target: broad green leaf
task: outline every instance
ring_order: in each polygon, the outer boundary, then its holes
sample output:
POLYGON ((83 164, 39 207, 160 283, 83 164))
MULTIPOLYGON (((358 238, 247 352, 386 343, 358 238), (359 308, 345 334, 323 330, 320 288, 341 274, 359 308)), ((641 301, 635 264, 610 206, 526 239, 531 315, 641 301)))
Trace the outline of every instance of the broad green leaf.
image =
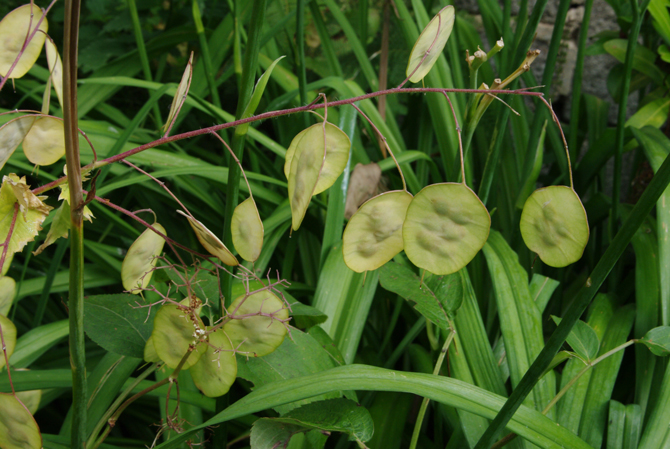
POLYGON ((190 87, 193 71, 193 54, 192 52, 180 82, 175 93, 166 122, 164 126, 163 131, 167 134, 175 121, 183 104, 186 99, 190 87))
POLYGON ((218 258, 225 264, 229 266, 236 266, 240 264, 232 253, 228 249, 210 230, 205 227, 202 223, 181 211, 176 211, 187 218, 199 241, 208 252, 218 258))
POLYGON ((17 398, 23 403, 30 413, 34 415, 38 410, 41 399, 42 394, 42 390, 28 390, 26 391, 21 391, 16 393, 17 398))
POLYGON ((198 361, 190 369, 191 375, 195 384, 202 392, 205 396, 212 397, 218 397, 227 393, 230 387, 235 381, 237 373, 237 363, 235 353, 231 341, 222 328, 208 335, 209 341, 206 349, 198 361))
POLYGON ((228 316, 232 319, 224 325, 225 332, 230 338, 235 348, 244 355, 259 357, 272 353, 283 341, 287 332, 289 313, 282 300, 268 290, 264 290, 250 295, 243 295, 237 298, 228 308, 228 316))
MULTIPOLYGON (((274 60, 271 64, 259 79, 255 86, 254 91, 241 117, 241 119, 253 116, 259 104, 267 84, 274 69, 278 62, 286 56, 282 56, 274 60)), ((246 123, 237 127, 235 131, 236 135, 245 135, 249 129, 250 123, 246 123)))
POLYGON ((31 414, 12 394, 0 393, 0 447, 4 449, 40 449, 42 446, 42 440, 39 427, 31 414))
POLYGON ((351 218, 344 231, 342 251, 346 265, 354 271, 361 272, 375 270, 389 261, 403 249, 402 227, 409 206, 412 201, 412 195, 405 191, 393 191, 384 193, 365 202, 351 218))
POLYGON ((542 376, 543 377, 552 370, 559 365, 565 361, 575 357, 575 354, 567 351, 561 351, 555 355, 550 364, 545 371, 542 376))
POLYGON ((42 224, 52 208, 41 201, 44 197, 38 197, 33 194, 26 182, 25 177, 20 178, 13 173, 3 177, 2 185, 0 189, 0 241, 4 242, 7 238, 13 219, 16 205, 18 205, 18 211, 9 243, 7 255, 21 251, 26 244, 34 239, 41 229, 42 224))
POLYGON ((463 302, 466 288, 461 273, 457 272, 449 275, 438 276, 428 273, 425 277, 425 282, 437 299, 449 317, 453 317, 460 308, 463 302))
MULTIPOLYGON (((664 73, 655 63, 656 56, 654 52, 643 46, 638 45, 635 49, 635 53, 633 59, 633 69, 637 70, 652 79, 657 85, 663 85, 664 73)), ((603 44, 604 49, 622 63, 625 62, 628 41, 624 39, 613 39, 603 44)))
MULTIPOLYGON (((343 362, 337 362, 337 357, 331 355, 323 345, 313 337, 313 331, 321 328, 315 326, 309 334, 292 328, 290 338, 285 338, 283 342, 273 353, 261 358, 248 358, 242 354, 237 354, 238 368, 238 376, 253 383, 255 389, 286 379, 298 379, 303 376, 318 373, 337 366, 343 362)), ((315 398, 304 399, 296 403, 283 404, 275 407, 276 411, 281 414, 285 413, 301 404, 305 404, 316 400, 341 397, 343 393, 337 392, 331 392, 315 398)), ((334 346, 331 339, 330 345, 334 346)))
POLYGON ((15 368, 26 368, 51 348, 68 336, 69 329, 68 320, 57 321, 32 329, 21 336, 17 341, 14 353, 10 359, 10 365, 15 368))
POLYGON ((250 436, 250 449, 266 449, 287 448, 290 442, 292 437, 311 430, 298 424, 287 423, 283 421, 276 421, 266 418, 255 421, 251 429, 250 436))
POLYGON ((668 4, 667 0, 653 0, 649 2, 648 11, 653 18, 652 24, 668 45, 670 45, 670 13, 668 10, 668 4))
POLYGON ((524 206, 521 217, 520 228, 523 239, 530 250, 537 253, 543 262, 553 267, 563 267, 575 262, 581 258, 589 237, 589 228, 585 210, 577 194, 570 188, 566 186, 551 186, 536 190, 528 199, 524 206))
POLYGON ((46 56, 52 83, 60 104, 63 105, 63 72, 62 61, 57 49, 53 41, 49 36, 45 42, 46 56))
MULTIPOLYGON (((595 359, 598 353, 600 343, 596 332, 586 323, 584 321, 578 320, 568 336, 566 340, 567 342, 577 355, 586 361, 591 361, 595 359)), ((552 319, 557 325, 560 324, 561 318, 551 315, 552 319)))
POLYGON ((35 121, 35 116, 22 116, 5 123, 0 129, 0 170, 4 166, 7 161, 26 136, 35 121))
POLYGON ((16 291, 16 284, 14 280, 10 277, 4 276, 0 276, 0 315, 7 316, 13 302, 16 291))
POLYGON ((53 117, 38 117, 35 121, 25 137, 23 141, 23 149, 26 156, 31 163, 38 165, 52 165, 63 157, 65 153, 65 142, 63 121, 53 117))
POLYGON ((660 58, 665 62, 670 63, 670 49, 664 44, 660 46, 659 45, 658 51, 660 58))
POLYGON ((421 33, 414 46, 410 54, 408 65, 406 71, 406 76, 410 77, 409 80, 414 83, 421 81, 429 72, 442 52, 451 33, 453 28, 455 17, 455 11, 453 6, 446 6, 429 22, 421 33), (422 64, 421 62, 425 55, 426 56, 422 64))
MULTIPOLYGON (((0 329, 2 333, 3 338, 5 347, 4 347, 6 354, 8 360, 13 353, 16 345, 17 335, 16 327, 14 325, 7 317, 0 315, 0 329)), ((2 346, 0 343, 0 369, 6 366, 6 360, 2 350, 2 346)))
POLYGON ((640 341, 647 346, 654 355, 664 357, 670 355, 670 326, 660 326, 648 331, 640 341))
POLYGON ((290 307, 289 314, 293 317, 294 323, 298 328, 307 330, 326 321, 328 317, 325 314, 315 307, 303 304, 297 301, 293 302, 287 293, 283 293, 285 297, 290 303, 290 307))
POLYGON ((346 166, 348 160, 351 144, 347 135, 333 124, 325 123, 325 137, 323 123, 313 125, 303 132, 297 135, 291 145, 295 142, 295 148, 290 156, 288 151, 285 166, 285 174, 288 166, 288 189, 293 221, 293 230, 298 230, 303 219, 312 196, 328 189, 338 178, 346 166), (327 149, 324 153, 324 143, 327 149))
MULTIPOLYGON (((60 186, 61 192, 58 198, 60 200, 67 202, 69 206, 70 200, 69 186, 66 182, 60 186)), ((84 206, 83 214, 83 218, 91 222, 93 218, 95 218, 93 214, 88 206, 84 206)), ((84 173, 82 176, 82 181, 86 181, 88 178, 84 173)), ((66 167, 65 165, 63 169, 64 174, 67 174, 66 167)))
MULTIPOLYGON (((161 253, 165 242, 164 238, 157 234, 151 229, 147 228, 135 241, 129 249, 122 263, 121 274, 124 289, 129 292, 135 294, 139 294, 143 288, 147 287, 151 279, 158 257, 161 253)), ((152 226, 164 235, 166 234, 164 227, 158 223, 154 223, 152 226)))
POLYGON ((263 224, 258 212, 257 207, 252 197, 249 197, 238 205, 234 210, 231 222, 231 229, 233 245, 242 258, 250 262, 255 262, 258 258, 261 252, 263 244, 264 234, 263 224))
MULTIPOLYGON (((301 400, 325 393, 353 389, 357 390, 394 391, 411 393, 479 415, 492 420, 505 402, 505 398, 462 381, 443 376, 435 376, 428 374, 397 371, 362 365, 348 365, 295 379, 279 379, 271 384, 257 389, 204 423, 158 446, 157 449, 165 449, 178 447, 200 429, 293 401, 301 400)), ((508 424, 507 429, 528 440, 539 447, 545 449, 560 447, 575 449, 590 449, 588 445, 573 433, 554 422, 539 412, 521 405, 508 424)), ((256 359, 260 362, 266 359, 256 359)))
POLYGON ((311 403, 297 408, 278 418, 263 418, 255 422, 251 431, 251 448, 256 449, 272 449, 288 443, 293 434, 313 430, 318 430, 323 433, 340 432, 348 435, 350 441, 355 441, 363 443, 371 439, 374 431, 374 424, 371 416, 367 409, 348 399, 338 398, 311 403))
MULTIPOLYGON (((157 356, 171 368, 176 368, 187 352, 191 352, 184 364, 182 369, 188 369, 198 361, 205 349, 198 341, 205 329, 204 324, 194 311, 187 307, 170 303, 162 306, 156 314, 151 335, 157 356)), ((144 347, 140 356, 144 357, 144 347)))
MULTIPOLYGON (((43 15, 42 11, 36 4, 26 4, 15 9, 5 16, 0 23, 0 41, 2 45, 0 49, 0 76, 5 77, 18 56, 28 36, 37 28, 37 24, 43 15)), ((39 25, 39 29, 26 47, 18 62, 9 75, 9 78, 20 78, 24 76, 36 61, 40 54, 48 29, 48 23, 45 17, 39 25)))
POLYGON ((69 230, 70 230, 71 214, 70 206, 68 201, 62 201, 61 205, 55 212, 48 232, 44 242, 32 254, 36 256, 40 254, 49 246, 55 242, 58 238, 67 238, 69 230))
POLYGON ((115 294, 113 295, 99 295, 86 297, 85 302, 86 319, 84 325, 87 335, 100 346, 111 352, 132 357, 143 358, 145 345, 152 333, 152 319, 155 314, 154 307, 140 307, 137 296, 129 294, 115 294))
POLYGON ((415 265, 437 275, 451 274, 466 266, 482 248, 488 237, 491 223, 489 214, 486 208, 473 191, 464 184, 456 183, 442 183, 428 186, 417 194, 409 206, 403 228, 404 249, 407 256, 415 265))
POLYGON ((666 122, 670 108, 670 98, 666 97, 661 97, 645 105, 636 112, 626 121, 625 126, 628 126, 640 129, 646 126, 651 126, 659 128, 666 122))
POLYGON ((391 262, 384 265, 380 270, 380 276, 379 281, 383 288, 399 295, 409 301, 416 303, 415 308, 428 319, 444 330, 450 330, 447 312, 442 306, 434 294, 427 286, 422 284, 421 280, 408 268, 395 262, 391 262))

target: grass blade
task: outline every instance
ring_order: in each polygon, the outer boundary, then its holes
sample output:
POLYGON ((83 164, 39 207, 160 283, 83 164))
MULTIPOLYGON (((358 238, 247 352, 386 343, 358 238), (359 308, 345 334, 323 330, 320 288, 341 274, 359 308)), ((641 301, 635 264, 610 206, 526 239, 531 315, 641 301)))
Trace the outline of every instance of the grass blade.
MULTIPOLYGON (((593 298, 624 251, 634 234, 651 210, 670 182, 670 158, 667 158, 652 180, 618 233, 591 273, 586 284, 576 294, 572 304, 566 312, 561 323, 546 343, 544 348, 526 373, 521 381, 482 438, 477 444, 476 449, 482 449, 487 448, 492 444, 494 439, 506 424, 525 398, 531 391, 544 371, 560 348, 572 328, 593 298)), ((667 380, 668 393, 670 397, 670 376, 667 380)), ((670 414, 670 405, 668 411, 670 414)))
MULTIPOLYGON (((367 390, 409 392, 489 418, 502 406, 504 399, 492 393, 455 379, 419 373, 399 372, 374 367, 357 365, 347 365, 312 375, 276 382, 259 388, 200 426, 185 432, 171 441, 156 447, 162 449, 172 448, 188 438, 195 430, 223 422, 268 408, 333 391, 352 390, 367 390)), ((588 445, 570 432, 560 427, 537 411, 523 407, 509 424, 509 430, 514 432, 543 448, 554 447, 558 444, 575 449, 589 449, 588 445)))

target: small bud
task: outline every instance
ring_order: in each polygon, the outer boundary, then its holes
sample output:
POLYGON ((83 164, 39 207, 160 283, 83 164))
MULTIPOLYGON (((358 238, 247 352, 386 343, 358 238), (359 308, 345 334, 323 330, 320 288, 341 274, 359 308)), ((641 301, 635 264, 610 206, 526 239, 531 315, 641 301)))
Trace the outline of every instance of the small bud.
POLYGON ((489 59, 499 52, 504 48, 504 42, 502 38, 496 42, 496 43, 494 47, 488 52, 487 57, 489 59))

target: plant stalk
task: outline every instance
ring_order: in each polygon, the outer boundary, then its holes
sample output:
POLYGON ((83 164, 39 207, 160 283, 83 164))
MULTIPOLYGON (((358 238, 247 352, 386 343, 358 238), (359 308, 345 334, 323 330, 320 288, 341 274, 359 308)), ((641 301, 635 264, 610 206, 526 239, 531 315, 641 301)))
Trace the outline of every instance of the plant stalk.
POLYGON ((83 448, 86 442, 87 387, 85 365, 84 304, 84 271, 83 200, 79 148, 77 104, 77 66, 79 22, 81 5, 80 0, 65 0, 63 71, 64 113, 64 125, 67 171, 71 210, 69 288, 69 337, 70 359, 73 382, 71 448, 83 448))
MULTIPOLYGON (((413 432, 411 442, 409 448, 412 449, 416 449, 420 432, 430 398, 424 398, 419 411, 413 432)), ((447 337, 442 348, 434 369, 433 375, 438 376, 450 345, 456 334, 452 324, 452 330, 447 337)))
POLYGON ((632 74, 632 69, 637 42, 642 22, 642 15, 649 4, 649 0, 643 0, 643 4, 641 8, 637 0, 630 0, 630 4, 632 9, 632 24, 629 35, 624 66, 623 84, 620 93, 615 145, 616 149, 614 164, 614 173, 611 210, 609 228, 609 232, 610 240, 613 239, 618 227, 618 209, 620 200, 622 161, 624 134, 628 99, 632 74))

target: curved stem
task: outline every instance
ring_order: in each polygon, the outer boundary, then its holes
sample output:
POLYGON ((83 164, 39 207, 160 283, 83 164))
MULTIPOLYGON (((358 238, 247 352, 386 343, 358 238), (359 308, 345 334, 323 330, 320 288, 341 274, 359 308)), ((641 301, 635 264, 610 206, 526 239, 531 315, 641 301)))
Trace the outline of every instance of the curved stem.
MULTIPOLYGON (((602 361, 616 353, 639 341, 639 340, 634 339, 614 348, 593 360, 592 362, 586 364, 586 366, 565 385, 547 405, 542 412, 545 416, 551 409, 583 375, 602 361)), ((518 435, 514 433, 510 433, 491 446, 491 449, 500 449, 514 439, 518 435)))
MULTIPOLYGON (((120 416, 126 408, 136 400, 148 393, 164 385, 169 383, 171 384, 177 382, 177 378, 183 366, 192 352, 190 348, 183 357, 171 375, 162 380, 157 382, 132 396, 122 403, 119 407, 108 420, 108 426, 103 433, 95 442, 92 449, 99 447, 109 434, 120 416)), ((169 393, 167 398, 166 403, 169 399, 169 393)))
POLYGON ((222 143, 228 150, 231 156, 235 161, 239 167, 242 175, 243 175, 246 184, 249 191, 250 198, 255 202, 253 199, 253 194, 245 172, 241 165, 241 163, 230 147, 222 137, 213 131, 211 134, 220 140, 222 143))
MULTIPOLYGON (((416 449, 417 444, 424 417, 430 400, 428 398, 424 398, 419 411, 413 432, 409 449, 416 449)), ((450 345, 454 338, 456 333, 452 325, 449 335, 448 335, 446 339, 434 368, 433 375, 439 375, 440 370, 450 345)))
MULTIPOLYGON (((161 138, 122 153, 82 167, 82 171, 89 171, 124 159, 151 148, 177 141, 253 122, 297 113, 310 111, 325 108, 321 102, 277 111, 272 111, 222 124, 161 138)), ((356 102, 386 95, 412 93, 441 93, 490 94, 509 94, 543 98, 543 93, 530 91, 526 88, 513 90, 499 89, 463 89, 441 88, 393 88, 374 92, 347 99, 330 102, 328 107, 336 107, 346 105, 352 105, 356 102)), ((67 178, 63 177, 57 180, 39 187, 33 190, 33 194, 39 194, 56 187, 66 182, 67 178)), ((546 106, 550 107, 549 103, 545 102, 546 106)))
POLYGON ((570 154, 567 141, 562 128, 560 124, 559 120, 549 102, 541 95, 541 99, 545 104, 548 108, 551 114, 554 121, 558 126, 565 149, 568 168, 570 186, 574 191, 574 186, 570 154))
POLYGON ((97 442, 98 446, 102 441, 99 443, 95 440, 95 436, 97 435, 114 412, 122 403, 128 394, 143 380, 150 374, 154 372, 158 367, 160 363, 155 363, 139 375, 132 384, 130 384, 112 404, 107 411, 99 421, 90 436, 86 446, 87 449, 92 449, 97 442))
POLYGON ((393 159, 398 170, 403 184, 403 190, 407 192, 407 187, 404 175, 398 162, 394 154, 390 148, 385 137, 372 121, 367 116, 356 104, 352 103, 351 105, 366 119, 373 128, 377 134, 379 138, 384 144, 387 150, 393 159))
POLYGON ((452 103, 449 97, 445 91, 444 95, 451 109, 456 126, 459 144, 459 149, 461 168, 461 173, 462 183, 467 186, 466 181, 464 161, 464 156, 462 138, 461 134, 462 132, 458 122, 454 108, 452 103))

